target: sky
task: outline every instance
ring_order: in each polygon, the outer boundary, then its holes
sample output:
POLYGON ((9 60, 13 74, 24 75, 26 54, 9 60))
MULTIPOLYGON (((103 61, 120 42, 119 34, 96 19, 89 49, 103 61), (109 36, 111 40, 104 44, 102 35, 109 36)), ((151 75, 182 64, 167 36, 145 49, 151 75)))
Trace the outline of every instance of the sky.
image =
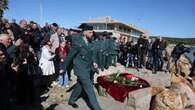
POLYGON ((18 21, 22 19, 32 20, 37 22, 42 25, 46 22, 51 23, 55 22, 62 26, 66 28, 73 28, 78 27, 79 24, 92 18, 108 16, 127 24, 133 24, 137 27, 146 31, 150 35, 161 36, 178 37, 182 38, 188 37, 195 38, 195 0, 9 0, 9 9, 5 11, 4 16, 10 20, 14 18, 18 21))

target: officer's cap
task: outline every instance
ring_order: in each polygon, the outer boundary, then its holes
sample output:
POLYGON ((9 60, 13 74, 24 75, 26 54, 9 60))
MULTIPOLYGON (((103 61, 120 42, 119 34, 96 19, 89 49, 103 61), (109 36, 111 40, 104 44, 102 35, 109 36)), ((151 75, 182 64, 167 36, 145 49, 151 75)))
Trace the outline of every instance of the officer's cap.
POLYGON ((82 31, 93 30, 93 27, 85 23, 81 24, 78 28, 82 29, 82 31))
POLYGON ((56 23, 52 23, 53 26, 58 27, 58 24, 56 23))

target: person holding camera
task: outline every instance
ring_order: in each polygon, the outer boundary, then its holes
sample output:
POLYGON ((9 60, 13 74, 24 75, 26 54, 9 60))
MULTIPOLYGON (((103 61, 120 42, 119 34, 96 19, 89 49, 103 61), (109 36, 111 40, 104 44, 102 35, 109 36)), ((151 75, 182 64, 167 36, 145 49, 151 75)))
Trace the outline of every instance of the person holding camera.
POLYGON ((174 48, 171 54, 171 61, 174 62, 176 67, 175 66, 176 70, 176 74, 177 76, 180 75, 179 59, 181 56, 182 55, 186 52, 190 53, 189 52, 189 50, 190 48, 185 47, 184 44, 180 43, 178 43, 174 48))

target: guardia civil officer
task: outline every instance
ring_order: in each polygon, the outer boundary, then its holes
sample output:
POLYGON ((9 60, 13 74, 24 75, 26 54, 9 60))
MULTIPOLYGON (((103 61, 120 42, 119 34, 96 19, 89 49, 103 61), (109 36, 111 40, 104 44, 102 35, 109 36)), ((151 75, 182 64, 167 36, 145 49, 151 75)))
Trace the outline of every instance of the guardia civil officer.
POLYGON ((91 79, 91 75, 93 75, 93 70, 94 66, 96 69, 98 64, 94 63, 93 54, 93 50, 91 49, 92 45, 91 41, 93 34, 93 27, 90 26, 86 24, 82 24, 79 28, 82 28, 82 33, 75 35, 71 37, 72 45, 68 54, 65 64, 65 68, 67 68, 72 61, 73 63, 73 67, 74 73, 77 77, 77 82, 73 89, 71 96, 70 96, 68 104, 75 108, 78 108, 78 105, 75 103, 83 91, 86 94, 90 104, 91 105, 93 110, 102 110, 96 98, 95 93, 93 87, 93 83, 91 79))

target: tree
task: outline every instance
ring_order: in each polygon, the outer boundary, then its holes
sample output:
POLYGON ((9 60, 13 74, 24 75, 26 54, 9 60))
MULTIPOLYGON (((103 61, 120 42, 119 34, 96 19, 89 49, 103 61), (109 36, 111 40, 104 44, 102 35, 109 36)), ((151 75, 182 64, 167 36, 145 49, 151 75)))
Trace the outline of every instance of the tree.
POLYGON ((0 17, 4 16, 3 15, 4 10, 8 9, 8 0, 0 0, 0 17))

